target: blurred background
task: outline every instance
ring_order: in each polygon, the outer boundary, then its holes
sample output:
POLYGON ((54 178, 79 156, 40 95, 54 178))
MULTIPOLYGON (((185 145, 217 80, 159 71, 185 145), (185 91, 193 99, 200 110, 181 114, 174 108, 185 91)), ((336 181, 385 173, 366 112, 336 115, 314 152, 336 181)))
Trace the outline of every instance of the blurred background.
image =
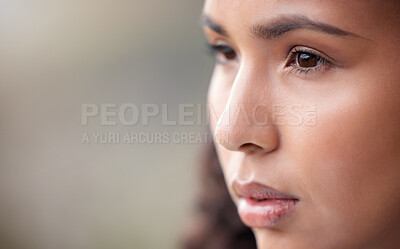
POLYGON ((162 143, 148 141, 125 143, 108 140, 102 144, 93 140, 92 134, 160 133, 205 132, 206 122, 194 125, 163 125, 161 114, 155 117, 146 125, 139 121, 136 125, 121 125, 117 117, 109 117, 118 124, 109 126, 102 125, 100 109, 98 115, 89 118, 87 126, 82 124, 82 104, 92 104, 100 107, 104 104, 114 104, 116 109, 126 103, 135 104, 140 108, 142 104, 168 105, 168 120, 178 120, 180 104, 202 104, 202 115, 213 61, 205 52, 205 42, 199 23, 203 1, 168 0, 0 0, 0 248, 5 249, 133 249, 176 249, 178 237, 189 217, 196 188, 196 169, 200 156, 199 151, 205 142, 186 141, 162 143), (88 134, 90 141, 83 142, 83 134, 88 134))

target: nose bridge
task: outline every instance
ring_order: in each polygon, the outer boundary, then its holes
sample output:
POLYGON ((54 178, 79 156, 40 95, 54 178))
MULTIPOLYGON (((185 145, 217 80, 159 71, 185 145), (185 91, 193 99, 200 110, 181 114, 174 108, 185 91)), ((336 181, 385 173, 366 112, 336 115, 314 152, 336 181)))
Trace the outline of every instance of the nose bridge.
POLYGON ((264 79, 258 75, 259 70, 254 66, 247 66, 247 68, 243 66, 238 72, 231 89, 230 94, 223 113, 218 121, 215 134, 218 142, 226 148, 230 150, 242 150, 252 148, 256 148, 270 151, 274 149, 277 145, 278 138, 276 129, 272 122, 272 103, 270 87, 268 80, 264 79))
POLYGON ((251 74, 252 70, 240 69, 236 77, 231 89, 228 100, 225 106, 224 111, 219 120, 218 125, 248 126, 252 124, 252 113, 254 108, 258 105, 263 104, 259 100, 259 95, 264 93, 265 89, 260 88, 256 81, 257 78, 255 74, 251 74))

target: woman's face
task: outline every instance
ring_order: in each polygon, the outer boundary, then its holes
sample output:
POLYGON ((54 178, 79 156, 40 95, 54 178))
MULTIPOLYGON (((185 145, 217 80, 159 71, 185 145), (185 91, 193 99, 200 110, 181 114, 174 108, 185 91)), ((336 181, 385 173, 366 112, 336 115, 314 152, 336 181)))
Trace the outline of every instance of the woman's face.
POLYGON ((309 249, 378 248, 398 248, 400 241, 400 128, 400 18, 398 1, 358 0, 338 0, 327 1, 305 0, 298 1, 282 0, 206 0, 204 8, 204 31, 217 59, 209 91, 208 99, 211 117, 211 127, 214 132, 217 150, 229 191, 239 210, 239 215, 244 223, 253 228, 259 248, 309 249))

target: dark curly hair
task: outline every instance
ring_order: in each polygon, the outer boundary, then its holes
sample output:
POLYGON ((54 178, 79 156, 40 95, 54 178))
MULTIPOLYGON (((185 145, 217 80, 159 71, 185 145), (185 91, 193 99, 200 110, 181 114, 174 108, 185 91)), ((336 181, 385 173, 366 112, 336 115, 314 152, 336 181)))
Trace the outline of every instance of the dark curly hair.
POLYGON ((196 200, 194 213, 188 224, 183 240, 182 249, 256 249, 256 243, 252 231, 241 222, 238 216, 236 208, 228 193, 223 175, 216 153, 214 145, 210 144, 205 149, 205 155, 202 160, 199 171, 200 179, 200 192, 196 200))

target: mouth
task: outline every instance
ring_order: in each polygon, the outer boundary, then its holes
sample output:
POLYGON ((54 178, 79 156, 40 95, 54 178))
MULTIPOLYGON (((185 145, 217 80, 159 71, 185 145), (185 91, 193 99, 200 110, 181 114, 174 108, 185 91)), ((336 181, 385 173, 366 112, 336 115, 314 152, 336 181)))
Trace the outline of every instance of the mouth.
POLYGON ((295 211, 295 207, 299 200, 297 197, 283 193, 261 184, 253 182, 245 184, 241 184, 236 181, 233 184, 233 189, 235 193, 239 198, 238 205, 238 212, 241 219, 247 226, 259 228, 271 228, 276 226, 288 216, 295 211))

